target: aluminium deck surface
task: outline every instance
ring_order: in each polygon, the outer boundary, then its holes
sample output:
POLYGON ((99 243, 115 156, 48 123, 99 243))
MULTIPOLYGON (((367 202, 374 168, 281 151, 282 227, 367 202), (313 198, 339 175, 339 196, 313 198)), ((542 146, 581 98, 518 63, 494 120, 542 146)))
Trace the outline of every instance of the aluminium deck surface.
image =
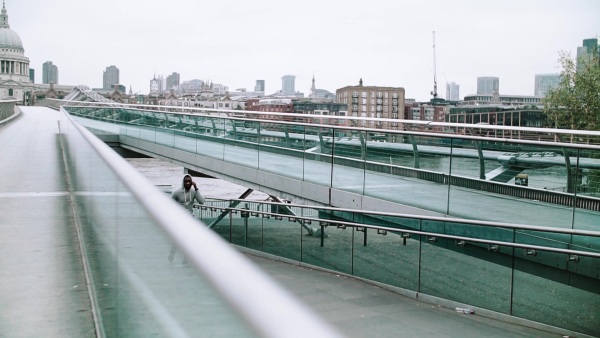
POLYGON ((91 309, 68 190, 61 150, 57 136, 59 113, 50 109, 29 107, 17 120, 0 127, 0 248, 0 337, 95 337, 91 309))

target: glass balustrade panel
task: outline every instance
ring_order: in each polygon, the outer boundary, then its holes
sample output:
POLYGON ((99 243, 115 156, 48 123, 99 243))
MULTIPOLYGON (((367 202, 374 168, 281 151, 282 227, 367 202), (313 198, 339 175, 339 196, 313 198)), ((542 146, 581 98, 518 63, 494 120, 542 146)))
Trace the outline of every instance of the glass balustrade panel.
POLYGON ((423 220, 422 225, 422 230, 433 234, 421 237, 420 292, 442 298, 503 313, 510 313, 512 267, 512 259, 511 250, 502 250, 494 251, 485 246, 460 243, 453 239, 445 239, 434 234, 443 234, 453 231, 448 229, 449 225, 445 222, 429 221, 423 220))
POLYGON ((573 229, 584 230, 600 231, 600 150, 582 150, 577 151, 578 154, 574 178, 576 189, 575 207, 573 229))
POLYGON ((83 241, 82 245, 87 257, 101 320, 100 324, 106 336, 127 336, 133 332, 141 336, 171 336, 181 334, 191 336, 220 334, 250 337, 255 336, 247 325, 218 294, 204 277, 197 272, 159 226, 149 217, 144 209, 122 184, 112 171, 89 146, 73 127, 68 133, 68 160, 76 201, 77 214, 81 224, 83 241))
MULTIPOLYGON (((197 130, 195 118, 193 116, 185 114, 173 114, 173 123, 172 127, 174 134, 174 148, 193 154, 195 154, 197 149, 197 144, 196 138, 197 134, 197 130)), ((189 162, 195 162, 192 158, 189 162)))
POLYGON ((364 158, 365 154, 363 145, 365 137, 365 133, 342 129, 340 130, 332 129, 330 133, 321 135, 326 149, 333 152, 332 187, 340 190, 362 194, 364 187, 364 168, 365 163, 364 158))
POLYGON ((167 113, 155 112, 154 115, 157 125, 155 129, 156 131, 156 143, 168 147, 173 147, 174 145, 175 132, 172 128, 173 123, 169 117, 170 114, 167 113))
POLYGON ((297 261, 301 261, 302 244, 307 233, 302 227, 299 219, 292 216, 285 216, 281 214, 282 210, 279 210, 279 206, 273 205, 265 205, 261 208, 267 212, 259 217, 262 219, 262 250, 263 252, 297 261))
POLYGON ((306 147, 305 142, 304 127, 277 123, 261 122, 260 145, 259 170, 269 172, 299 180, 303 179, 303 160, 306 147))
POLYGON ((352 274, 352 249, 355 230, 350 227, 343 228, 342 226, 334 222, 326 222, 328 223, 312 224, 316 231, 311 235, 307 235, 303 236, 302 249, 302 262, 318 266, 324 268, 349 274, 352 274))
POLYGON ((224 146, 224 161, 230 163, 244 167, 257 169, 259 156, 258 145, 257 141, 260 133, 260 122, 256 121, 236 120, 223 120, 226 133, 223 140, 224 146))
POLYGON ((539 256, 548 258, 549 254, 543 255, 538 250, 535 256, 525 250, 516 250, 514 270, 512 315, 526 319, 594 336, 600 334, 600 321, 598 321, 598 310, 600 306, 600 287, 598 269, 600 262, 599 258, 579 257, 579 262, 571 261, 568 254, 556 255, 553 262, 543 262, 535 258, 539 256), (586 265, 594 270, 594 277, 585 276, 586 265))
POLYGON ((224 157, 224 148, 225 136, 227 133, 227 126, 224 119, 220 118, 200 115, 194 117, 197 123, 196 136, 196 153, 199 155, 222 160, 224 157))
POLYGON ((334 131, 332 128, 318 127, 305 127, 305 140, 310 140, 310 145, 314 144, 314 147, 306 150, 304 154, 303 177, 304 181, 316 184, 320 186, 329 187, 331 186, 332 176, 332 145, 330 141, 334 131))
MULTIPOLYGON (((353 274, 360 277, 409 290, 418 291, 419 267, 420 236, 408 234, 401 231, 387 231, 365 228, 355 232, 354 238, 353 267, 353 274)), ((408 229, 419 229, 419 220, 396 217, 382 216, 364 216, 361 222, 372 225, 377 225, 389 228, 408 229)))

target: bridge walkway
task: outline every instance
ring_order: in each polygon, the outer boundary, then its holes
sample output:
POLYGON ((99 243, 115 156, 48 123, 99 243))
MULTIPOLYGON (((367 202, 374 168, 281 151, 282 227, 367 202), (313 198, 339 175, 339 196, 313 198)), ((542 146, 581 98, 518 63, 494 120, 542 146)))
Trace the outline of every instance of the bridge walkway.
POLYGON ((61 148, 58 137, 58 113, 50 109, 28 107, 17 120, 0 128, 0 233, 0 337, 95 337, 94 326, 77 233, 68 188, 61 148))

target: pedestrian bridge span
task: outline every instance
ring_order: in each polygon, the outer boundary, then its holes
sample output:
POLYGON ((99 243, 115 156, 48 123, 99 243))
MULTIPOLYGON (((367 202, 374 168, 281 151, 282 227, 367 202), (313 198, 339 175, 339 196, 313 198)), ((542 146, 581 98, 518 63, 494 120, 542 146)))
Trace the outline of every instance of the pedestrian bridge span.
MULTIPOLYGON (((217 234, 234 244, 281 257, 398 287, 407 295, 447 306, 467 304, 481 314, 492 313, 536 321, 544 331, 528 333, 534 336, 581 333, 595 336, 598 330, 594 315, 599 303, 597 286, 597 232, 587 230, 581 214, 569 226, 526 227, 453 218, 372 212, 373 210, 290 205, 294 214, 272 212, 288 205, 240 202, 239 207, 231 208, 232 203, 215 201, 196 212, 209 225, 226 209, 230 216, 219 221, 213 228, 217 234), (327 237, 305 236, 305 224, 326 229, 327 237), (573 306, 564 299, 577 300, 579 311, 571 317, 566 315, 573 306), (560 240, 544 241, 551 234, 558 235, 560 240), (412 227, 389 227, 400 223, 412 227)), ((18 185, 26 180, 3 180, 1 198, 18 204, 17 194, 7 192, 13 186, 30 195, 56 181, 58 190, 42 189, 42 198, 64 199, 63 203, 47 210, 68 220, 79 219, 83 246, 91 264, 89 272, 95 279, 78 285, 95 285, 98 298, 98 312, 108 334, 132 332, 173 336, 190 335, 207 328, 218 334, 278 336, 252 324, 249 330, 223 307, 211 302, 211 311, 202 316, 222 325, 201 322, 186 309, 204 310, 189 293, 211 293, 204 279, 212 269, 229 271, 237 260, 224 253, 215 255, 212 238, 189 231, 200 223, 188 224, 185 216, 170 210, 156 189, 146 188, 147 182, 125 174, 127 170, 113 164, 119 162, 66 116, 56 115, 27 114, 8 129, 0 130, 0 138, 20 144, 19 135, 36 145, 28 152, 9 147, 12 161, 2 158, 4 172, 18 178, 18 164, 28 163, 26 154, 58 164, 56 171, 46 164, 48 174, 30 184, 18 185), (193 261, 193 267, 163 261, 172 242, 193 261), (29 134, 12 126, 32 127, 29 134), (188 230, 180 232, 166 224, 181 226, 188 230), (50 129, 61 131, 48 134, 40 132, 50 129), (199 277, 192 268, 203 272, 199 277)), ((399 176, 366 165, 356 167, 351 156, 335 156, 335 151, 308 157, 310 161, 329 164, 326 168, 338 174, 345 168, 361 171, 368 181, 350 184, 333 180, 331 172, 325 190, 358 195, 378 186, 368 186, 375 179, 368 170, 392 180, 399 176)), ((188 142, 177 132, 165 133, 138 127, 130 130, 150 147, 151 138, 143 139, 138 136, 154 134, 153 148, 157 155, 183 164, 186 158, 198 159, 198 150, 205 146, 215 152, 215 142, 188 142)), ((261 170, 261 159, 271 166, 267 153, 275 153, 280 147, 265 143, 264 149, 243 139, 235 139, 235 144, 223 141, 213 157, 203 154, 202 160, 223 162, 230 157, 240 170, 261 170), (251 149, 252 156, 234 151, 251 149)), ((301 335, 333 336, 337 333, 294 315, 287 313, 287 318, 302 323, 301 335), (317 328, 316 332, 305 332, 310 328, 317 328)), ((281 166, 299 180, 321 171, 302 163, 302 169, 281 166)), ((18 299, 4 283, 0 295, 18 306, 18 299)), ((6 230, 19 213, 2 213, 1 223, 6 230)), ((112 123, 119 129, 118 139, 134 138, 125 125, 112 123)), ((37 219, 19 217, 41 227, 53 218, 46 215, 37 219)), ((407 177, 423 187, 445 185, 415 177, 407 177)), ((278 164, 300 157, 281 152, 278 164)), ((269 323, 273 317, 260 310, 250 310, 269 323)), ((591 209, 576 209, 577 213, 594 215, 591 209)), ((275 176, 285 176, 271 169, 263 171, 275 176)), ((18 313, 18 307, 10 307, 9 315, 18 313)), ((373 332, 383 332, 381 326, 374 325, 373 332)), ((102 128, 88 124, 90 129, 110 131, 102 128)), ((71 268, 77 275, 83 278, 84 272, 71 268)), ((310 182, 306 184, 320 185, 321 179, 310 182)), ((413 330, 411 325, 404 323, 403 329, 413 330)), ((502 325, 509 332, 516 332, 514 328, 502 325)), ((257 175, 241 178, 248 182, 257 175)), ((262 285, 261 289, 270 292, 272 288, 262 285)), ((266 188, 270 183, 254 182, 266 188)), ((307 285, 315 286, 315 280, 308 280, 307 285)), ((347 171, 349 179, 357 172, 347 171)), ((288 188, 274 186, 279 192, 288 188)), ((448 331, 457 326, 444 325, 448 331)), ((59 237, 72 238, 67 232, 59 237)), ((356 305, 368 301, 356 299, 356 305)), ((235 285, 224 289, 239 290, 235 285)), ((66 280, 61 285, 74 286, 66 280)), ((341 326, 343 333, 353 333, 341 326)), ((226 175, 238 176, 233 170, 226 175)), ((477 335, 491 334, 480 330, 477 335)), ((41 283, 51 289, 51 283, 41 283)), ((435 330, 435 325, 423 325, 435 330)), ((15 328, 14 324, 0 327, 15 328)), ((378 181, 389 186, 389 181, 378 181)))
MULTIPOLYGON (((188 169, 224 179, 289 200, 344 208, 457 217, 490 221, 591 229, 599 220, 600 201, 593 187, 600 178, 597 171, 600 155, 591 145, 456 136, 390 131, 384 138, 400 142, 381 142, 369 141, 371 130, 330 126, 255 120, 254 115, 233 117, 218 111, 181 113, 155 112, 136 108, 64 107, 82 124, 100 133, 114 135, 122 147, 180 164, 188 169), (529 174, 529 186, 498 182, 479 178, 483 167, 498 167, 499 161, 508 169, 529 174), (416 152, 407 155, 407 147, 418 148, 416 152), (195 120, 201 127, 190 129, 195 120), (161 117, 152 120, 151 113, 161 117)), ((377 130, 380 139, 383 131, 377 130)))

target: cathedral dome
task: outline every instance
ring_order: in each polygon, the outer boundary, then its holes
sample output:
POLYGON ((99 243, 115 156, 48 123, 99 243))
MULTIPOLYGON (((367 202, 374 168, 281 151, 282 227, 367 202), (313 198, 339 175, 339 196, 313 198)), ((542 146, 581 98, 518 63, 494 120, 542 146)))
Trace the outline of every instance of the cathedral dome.
POLYGON ((4 2, 3 0, 3 5, 2 9, 0 13, 0 48, 5 49, 16 49, 22 52, 24 51, 22 42, 20 38, 16 32, 11 29, 8 23, 8 17, 4 2))
POLYGON ((21 40, 17 33, 11 29, 7 27, 0 27, 0 48, 13 49, 23 50, 23 45, 21 40))

